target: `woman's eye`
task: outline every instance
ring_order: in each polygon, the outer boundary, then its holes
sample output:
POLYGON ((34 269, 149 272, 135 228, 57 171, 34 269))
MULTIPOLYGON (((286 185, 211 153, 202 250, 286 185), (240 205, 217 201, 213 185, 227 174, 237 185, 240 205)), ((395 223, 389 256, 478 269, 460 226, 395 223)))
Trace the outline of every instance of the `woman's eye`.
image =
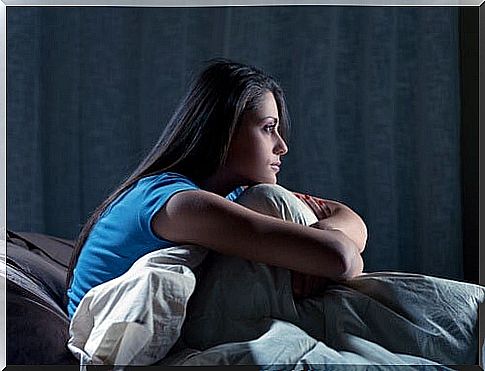
POLYGON ((275 129, 276 125, 274 124, 269 124, 271 125, 266 125, 264 128, 265 131, 269 133, 272 133, 275 129))

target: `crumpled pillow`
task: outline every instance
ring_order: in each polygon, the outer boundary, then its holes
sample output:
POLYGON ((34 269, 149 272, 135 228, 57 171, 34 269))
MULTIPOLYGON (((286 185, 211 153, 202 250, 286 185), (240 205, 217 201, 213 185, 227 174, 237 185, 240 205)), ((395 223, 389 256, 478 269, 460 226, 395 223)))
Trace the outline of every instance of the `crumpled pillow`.
POLYGON ((85 295, 74 314, 69 327, 70 336, 68 347, 75 356, 80 359, 81 365, 92 364, 133 365, 150 365, 162 359, 176 342, 180 335, 180 331, 186 315, 187 303, 195 288, 196 280, 192 270, 199 265, 207 254, 207 249, 190 245, 183 245, 154 251, 142 257, 123 275, 93 288, 85 295))

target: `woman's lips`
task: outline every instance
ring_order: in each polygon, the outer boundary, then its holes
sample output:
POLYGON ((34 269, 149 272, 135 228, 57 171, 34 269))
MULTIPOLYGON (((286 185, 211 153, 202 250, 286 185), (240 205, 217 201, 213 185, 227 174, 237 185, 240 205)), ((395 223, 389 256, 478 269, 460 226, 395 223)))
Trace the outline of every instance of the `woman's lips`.
POLYGON ((271 165, 270 165, 273 170, 277 172, 279 172, 280 168, 278 165, 273 164, 271 165))

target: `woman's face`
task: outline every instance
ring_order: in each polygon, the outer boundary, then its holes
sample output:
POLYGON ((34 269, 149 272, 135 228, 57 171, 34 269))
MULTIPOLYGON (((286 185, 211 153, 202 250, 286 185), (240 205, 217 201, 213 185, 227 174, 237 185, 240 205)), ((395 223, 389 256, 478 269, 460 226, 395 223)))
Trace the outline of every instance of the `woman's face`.
POLYGON ((287 153, 288 147, 280 135, 278 130, 279 126, 279 118, 277 105, 272 92, 265 93, 259 106, 256 110, 246 112, 243 116, 241 124, 234 136, 231 143, 227 159, 224 167, 231 173, 231 177, 242 184, 251 185, 257 183, 265 183, 276 184, 281 162, 281 156, 287 153))

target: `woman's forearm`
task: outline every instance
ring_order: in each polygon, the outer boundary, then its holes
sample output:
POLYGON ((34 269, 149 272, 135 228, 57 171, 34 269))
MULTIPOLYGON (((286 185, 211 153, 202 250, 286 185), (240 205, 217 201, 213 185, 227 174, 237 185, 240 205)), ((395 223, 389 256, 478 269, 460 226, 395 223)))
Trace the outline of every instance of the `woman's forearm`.
POLYGON ((362 273, 363 271, 363 260, 360 254, 359 248, 353 240, 346 234, 342 231, 335 229, 326 231, 331 231, 334 237, 338 242, 339 250, 342 256, 344 261, 345 271, 339 276, 334 279, 341 280, 345 280, 350 279, 362 273))
POLYGON ((367 239, 367 228, 361 217, 344 204, 334 201, 303 194, 297 192, 293 192, 296 197, 306 204, 314 213, 318 220, 319 221, 311 226, 323 230, 338 230, 342 232, 347 236, 351 238, 358 247, 359 252, 363 251, 365 247, 367 239))
POLYGON ((349 256, 350 261, 348 264, 349 269, 345 272, 342 278, 344 280, 350 279, 361 274, 363 271, 364 265, 362 257, 359 250, 354 250, 350 257, 349 256))
POLYGON ((321 230, 260 213, 209 192, 197 190, 188 190, 174 195, 152 220, 152 228, 158 236, 182 244, 192 244, 206 247, 220 253, 271 265, 285 268, 307 274, 335 279, 346 278, 353 270, 353 256, 357 250, 354 242, 342 232, 337 230, 321 230))

